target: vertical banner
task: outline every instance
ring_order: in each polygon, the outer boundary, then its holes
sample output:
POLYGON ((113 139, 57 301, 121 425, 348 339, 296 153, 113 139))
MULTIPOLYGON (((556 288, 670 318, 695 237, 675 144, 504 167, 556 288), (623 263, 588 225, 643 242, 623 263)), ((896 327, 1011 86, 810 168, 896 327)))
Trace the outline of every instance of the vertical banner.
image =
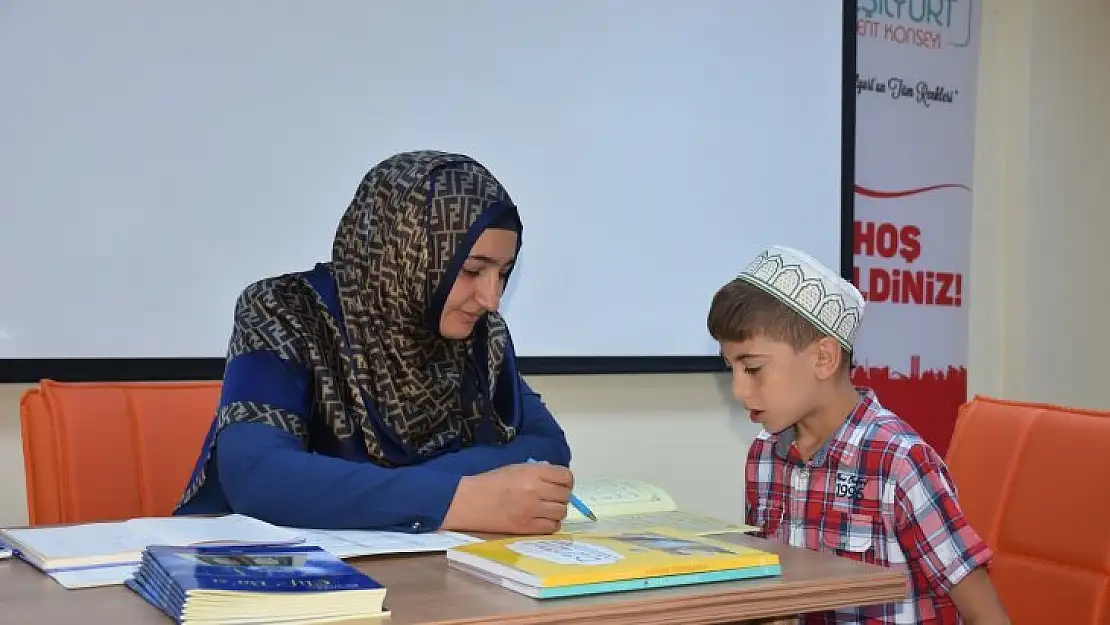
POLYGON ((856 150, 854 248, 854 278, 869 306, 859 336, 853 381, 876 390, 880 402, 903 417, 942 454, 946 453, 958 408, 967 399, 968 301, 976 81, 978 64, 979 0, 857 0, 856 150))

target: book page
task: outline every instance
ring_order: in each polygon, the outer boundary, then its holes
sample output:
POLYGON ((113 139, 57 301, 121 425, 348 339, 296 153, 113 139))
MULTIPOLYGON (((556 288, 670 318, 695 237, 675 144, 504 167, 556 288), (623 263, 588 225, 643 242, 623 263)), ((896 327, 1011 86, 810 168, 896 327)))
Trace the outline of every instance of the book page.
POLYGON ((653 527, 666 527, 703 536, 724 532, 750 532, 759 528, 741 524, 734 524, 714 518, 678 511, 663 512, 602 517, 595 523, 585 519, 573 522, 568 521, 563 524, 562 530, 575 533, 600 533, 623 532, 653 527))
POLYGON ((152 517, 132 519, 126 522, 131 531, 146 538, 144 547, 151 544, 178 546, 188 546, 217 543, 280 545, 303 542, 302 533, 286 528, 282 528, 251 517, 235 514, 218 517, 152 517))
MULTIPOLYGON (((669 494, 658 487, 639 480, 610 478, 588 478, 577 481, 573 491, 593 512, 599 519, 627 515, 674 511, 675 503, 669 494)), ((566 519, 568 523, 589 520, 570 505, 566 519)))

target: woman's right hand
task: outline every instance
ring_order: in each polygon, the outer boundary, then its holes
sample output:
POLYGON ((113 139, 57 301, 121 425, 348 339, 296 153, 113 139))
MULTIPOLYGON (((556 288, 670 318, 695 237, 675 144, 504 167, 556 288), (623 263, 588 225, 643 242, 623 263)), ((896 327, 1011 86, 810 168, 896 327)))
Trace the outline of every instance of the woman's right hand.
POLYGON ((493 533, 498 534, 536 535, 549 534, 558 530, 567 512, 567 507, 574 481, 572 472, 566 467, 544 463, 511 464, 482 474, 462 478, 442 525, 445 530, 493 533))

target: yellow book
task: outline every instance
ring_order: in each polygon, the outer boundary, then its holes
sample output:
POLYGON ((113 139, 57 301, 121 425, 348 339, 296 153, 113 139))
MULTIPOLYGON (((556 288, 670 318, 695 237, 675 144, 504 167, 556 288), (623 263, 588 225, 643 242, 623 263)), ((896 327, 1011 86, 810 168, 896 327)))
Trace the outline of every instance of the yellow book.
POLYGON ((513 537, 465 545, 447 550, 447 560, 455 567, 488 579, 497 578, 536 588, 545 588, 602 584, 622 581, 664 577, 681 579, 683 584, 715 581, 721 577, 697 579, 696 575, 725 571, 752 570, 751 576, 739 572, 728 579, 777 574, 779 562, 776 554, 666 527, 656 527, 608 534, 563 532, 546 536, 513 537))

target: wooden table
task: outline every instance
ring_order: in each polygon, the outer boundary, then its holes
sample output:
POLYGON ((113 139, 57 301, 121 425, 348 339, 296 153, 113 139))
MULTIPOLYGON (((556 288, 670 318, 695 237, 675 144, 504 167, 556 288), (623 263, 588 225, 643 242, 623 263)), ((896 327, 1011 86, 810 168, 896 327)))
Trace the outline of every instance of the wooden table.
MULTIPOLYGON (((902 571, 857 563, 826 554, 781 546, 753 537, 742 538, 752 546, 780 554, 783 575, 773 578, 611 594, 581 598, 534 600, 448 568, 443 554, 358 559, 351 562, 387 587, 387 606, 393 614, 388 620, 372 619, 367 622, 385 625, 433 624, 450 625, 496 623, 500 625, 585 623, 596 624, 634 623, 638 625, 667 624, 750 623, 776 621, 801 613, 843 607, 899 601, 907 592, 906 577, 902 571)), ((171 621, 123 586, 74 590, 66 589, 23 562, 13 559, 0 561, 0 624, 41 625, 81 624, 162 625, 171 621)))

